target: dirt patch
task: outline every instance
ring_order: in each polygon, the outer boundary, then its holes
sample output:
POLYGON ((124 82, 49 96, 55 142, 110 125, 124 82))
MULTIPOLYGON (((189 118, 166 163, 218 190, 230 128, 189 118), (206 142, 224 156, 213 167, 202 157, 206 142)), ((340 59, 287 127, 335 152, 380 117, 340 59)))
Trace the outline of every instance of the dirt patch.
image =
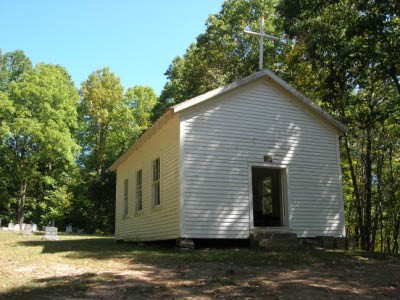
POLYGON ((272 266, 244 266, 219 263, 194 263, 188 264, 155 266, 139 264, 133 265, 124 270, 110 270, 93 274, 85 273, 78 275, 74 274, 46 278, 50 293, 40 293, 39 295, 54 299, 195 299, 378 299, 400 299, 400 271, 398 265, 380 261, 369 261, 347 265, 341 265, 328 267, 323 265, 286 267, 272 266))

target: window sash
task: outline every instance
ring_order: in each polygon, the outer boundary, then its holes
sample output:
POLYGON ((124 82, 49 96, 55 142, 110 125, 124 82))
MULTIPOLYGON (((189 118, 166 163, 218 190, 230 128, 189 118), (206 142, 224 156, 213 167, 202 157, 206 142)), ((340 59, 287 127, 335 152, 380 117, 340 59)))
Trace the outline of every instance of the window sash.
POLYGON ((160 158, 158 158, 153 161, 153 182, 161 180, 160 179, 160 158))
POLYGON ((123 205, 123 215, 126 216, 127 216, 128 212, 128 179, 125 179, 124 182, 124 188, 123 205))
POLYGON ((153 203, 155 206, 160 205, 160 183, 161 182, 157 181, 153 183, 153 203))
POLYGON ((160 200, 160 158, 156 158, 158 159, 153 160, 153 173, 152 192, 153 206, 155 206, 160 205, 161 201, 160 200))
POLYGON ((142 200, 142 170, 138 170, 136 176, 137 174, 136 181, 136 210, 138 211, 142 211, 143 207, 142 200))

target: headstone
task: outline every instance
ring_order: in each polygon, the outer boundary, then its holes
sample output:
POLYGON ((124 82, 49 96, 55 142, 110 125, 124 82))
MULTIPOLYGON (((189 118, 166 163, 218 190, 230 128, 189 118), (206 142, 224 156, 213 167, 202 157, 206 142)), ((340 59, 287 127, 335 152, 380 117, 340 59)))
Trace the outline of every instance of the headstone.
POLYGON ((15 224, 14 227, 14 231, 20 231, 20 225, 19 224, 15 224))
POLYGON ((14 229, 14 225, 11 221, 9 224, 8 222, 8 230, 13 231, 14 229))
POLYGON ((70 234, 72 233, 72 225, 70 224, 66 226, 66 228, 65 233, 70 234))
POLYGON ((49 240, 58 240, 58 234, 57 236, 58 228, 56 227, 46 226, 45 228, 45 232, 44 239, 49 240))
POLYGON ((22 223, 20 227, 20 231, 21 229, 23 231, 25 227, 25 223, 22 223))
POLYGON ((30 224, 25 224, 23 232, 23 235, 31 235, 32 233, 32 225, 30 224))
POLYGON ((182 249, 194 249, 195 246, 193 240, 189 239, 181 239, 177 240, 177 245, 180 249, 184 250, 182 249))
POLYGON ((36 232, 37 230, 37 224, 32 224, 32 232, 36 232))

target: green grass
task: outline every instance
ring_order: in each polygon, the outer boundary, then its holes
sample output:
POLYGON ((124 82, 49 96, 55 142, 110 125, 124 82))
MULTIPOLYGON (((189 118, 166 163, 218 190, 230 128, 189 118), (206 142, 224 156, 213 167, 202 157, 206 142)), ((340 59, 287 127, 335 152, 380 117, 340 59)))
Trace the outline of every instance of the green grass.
MULTIPOLYGON (((59 241, 43 241, 43 235, 24 236, 13 232, 0 232, 0 298, 5 295, 10 299, 36 299, 31 295, 37 295, 41 300, 45 294, 54 295, 58 293, 72 295, 79 298, 89 290, 102 287, 113 281, 120 281, 124 274, 138 267, 149 268, 156 274, 160 270, 168 270, 172 272, 181 266, 189 266, 200 263, 213 263, 220 264, 226 267, 229 275, 229 270, 249 266, 255 267, 259 266, 288 267, 306 265, 315 265, 334 266, 340 264, 355 264, 361 260, 375 259, 393 260, 398 263, 398 258, 355 251, 323 250, 264 251, 245 248, 219 249, 205 249, 190 251, 182 251, 178 249, 170 249, 153 246, 129 243, 115 244, 114 238, 89 235, 59 235, 59 241)), ((237 285, 236 281, 229 276, 225 278, 213 277, 210 282, 214 282, 224 285, 237 285)), ((140 288, 146 291, 152 287, 140 288)), ((128 289, 138 289, 134 286, 128 289)))
POLYGON ((41 234, 26 237, 12 232, 0 232, 0 255, 6 256, 10 259, 36 261, 43 260, 46 256, 56 260, 63 258, 80 260, 79 259, 105 260, 112 259, 128 259, 134 262, 153 263, 179 263, 212 262, 230 263, 248 265, 268 264, 273 265, 292 265, 320 263, 332 265, 351 258, 362 258, 389 259, 394 258, 388 255, 356 251, 328 250, 318 249, 267 251, 250 249, 245 247, 226 249, 203 249, 191 251, 183 251, 175 248, 171 249, 148 245, 140 245, 133 243, 126 243, 116 244, 113 237, 105 237, 90 235, 59 235, 59 241, 44 241, 41 234))

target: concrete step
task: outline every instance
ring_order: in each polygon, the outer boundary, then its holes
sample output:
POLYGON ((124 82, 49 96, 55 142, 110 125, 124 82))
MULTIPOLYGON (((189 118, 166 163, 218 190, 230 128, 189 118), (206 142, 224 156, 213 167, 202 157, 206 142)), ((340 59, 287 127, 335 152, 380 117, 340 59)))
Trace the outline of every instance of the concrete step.
POLYGON ((251 231, 250 238, 250 243, 252 247, 274 250, 294 249, 302 247, 302 239, 297 239, 297 235, 288 228, 276 227, 278 228, 256 228, 251 231))
POLYGON ((292 239, 297 239, 297 235, 290 230, 286 228, 256 228, 251 231, 250 235, 250 239, 254 240, 269 239, 281 239, 285 240, 292 239))
POLYGON ((303 245, 302 240, 298 239, 286 239, 288 240, 282 239, 263 239, 259 241, 258 246, 263 249, 272 250, 279 250, 296 249, 301 248, 303 245))

